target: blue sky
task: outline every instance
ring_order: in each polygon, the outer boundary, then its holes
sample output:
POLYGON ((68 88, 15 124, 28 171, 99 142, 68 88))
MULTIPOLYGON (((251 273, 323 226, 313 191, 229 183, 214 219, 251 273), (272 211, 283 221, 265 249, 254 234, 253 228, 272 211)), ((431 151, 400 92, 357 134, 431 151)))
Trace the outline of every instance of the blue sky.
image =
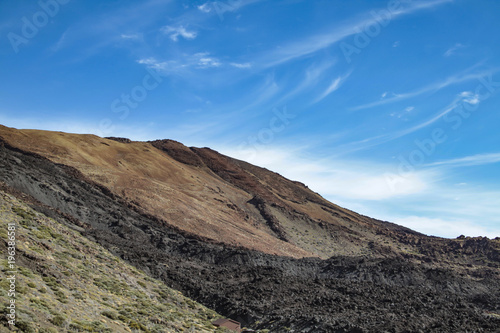
POLYGON ((500 237, 500 154, 498 125, 500 121, 500 2, 494 0, 316 1, 285 0, 181 1, 176 0, 120 1, 60 0, 10 1, 0 2, 0 124, 20 128, 33 128, 126 137, 136 140, 171 138, 193 146, 209 146, 221 152, 276 171, 289 178, 301 181, 333 202, 366 215, 402 224, 427 234, 449 237, 464 235, 500 237))

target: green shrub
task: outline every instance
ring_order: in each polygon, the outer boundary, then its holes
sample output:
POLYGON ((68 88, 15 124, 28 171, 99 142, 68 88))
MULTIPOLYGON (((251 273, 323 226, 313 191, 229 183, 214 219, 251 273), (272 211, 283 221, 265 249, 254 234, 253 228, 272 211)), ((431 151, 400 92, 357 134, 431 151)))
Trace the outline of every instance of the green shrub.
POLYGON ((86 298, 80 293, 76 292, 72 294, 73 297, 78 300, 82 300, 86 298))
POLYGON ((12 211, 22 218, 28 220, 34 217, 34 214, 25 210, 20 207, 12 207, 12 211))
POLYGON ((50 306, 47 302, 47 301, 43 299, 31 298, 30 301, 30 303, 32 303, 36 305, 39 308, 43 310, 50 311, 50 306))
POLYGON ((21 332, 30 333, 34 333, 36 332, 32 325, 30 323, 23 321, 18 321, 16 322, 16 326, 21 332))
POLYGON ((130 322, 130 319, 127 317, 121 314, 119 316, 118 314, 118 319, 123 322, 126 323, 130 322))
POLYGON ((102 315, 109 318, 114 320, 118 319, 118 314, 114 313, 116 312, 108 311, 104 311, 100 314, 102 315))
POLYGON ((59 289, 58 286, 57 280, 53 277, 52 276, 42 277, 43 280, 46 284, 48 286, 53 290, 55 291, 59 289))
POLYGON ((112 330, 104 326, 101 322, 97 321, 90 322, 86 321, 73 321, 70 325, 70 330, 79 332, 80 331, 93 332, 108 333, 112 333, 112 330))
POLYGON ((59 327, 62 327, 64 325, 66 320, 65 319, 62 315, 55 315, 50 321, 50 322, 59 327))
POLYGON ((40 328, 38 332, 41 333, 58 333, 58 332, 55 328, 49 327, 51 328, 40 328))
POLYGON ((16 292, 20 294, 26 294, 28 290, 26 287, 18 285, 17 287, 16 285, 16 292))
POLYGON ((34 276, 32 272, 29 268, 23 267, 19 267, 19 272, 23 275, 27 277, 33 278, 34 276))
POLYGON ((149 332, 149 331, 146 326, 145 326, 142 324, 135 321, 131 321, 131 323, 129 325, 130 328, 133 329, 140 330, 145 332, 149 332))

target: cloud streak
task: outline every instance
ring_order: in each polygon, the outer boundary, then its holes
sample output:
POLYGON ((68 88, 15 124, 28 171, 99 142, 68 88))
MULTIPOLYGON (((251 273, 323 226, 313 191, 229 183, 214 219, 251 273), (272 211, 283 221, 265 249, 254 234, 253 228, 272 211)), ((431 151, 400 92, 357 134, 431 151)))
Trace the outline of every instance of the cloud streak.
POLYGON ((457 43, 452 47, 447 50, 443 55, 445 57, 449 57, 456 53, 456 51, 465 47, 466 46, 460 43, 457 43))
POLYGON ((426 165, 428 167, 463 167, 483 165, 489 164, 500 163, 500 153, 490 153, 488 154, 478 154, 464 157, 431 163, 426 165))
POLYGON ((392 97, 379 100, 369 103, 361 105, 351 108, 352 111, 356 111, 361 110, 396 102, 408 99, 419 96, 426 93, 433 93, 450 86, 469 81, 481 79, 498 71, 496 68, 495 70, 485 71, 469 74, 465 74, 468 70, 456 75, 451 76, 444 80, 440 81, 434 82, 419 89, 409 92, 400 94, 396 94, 392 97))
POLYGON ((167 74, 179 74, 186 73, 190 70, 195 69, 206 69, 222 67, 223 63, 217 58, 212 56, 207 52, 202 52, 191 55, 185 55, 182 59, 174 60, 160 61, 153 57, 140 59, 135 62, 144 65, 149 68, 167 74))
POLYGON ((333 80, 327 88, 323 92, 320 96, 313 101, 313 104, 319 102, 335 91, 340 88, 340 87, 348 77, 349 77, 351 73, 349 73, 343 76, 340 76, 333 80))
POLYGON ((458 108, 462 107, 463 103, 466 103, 476 105, 480 103, 479 96, 475 93, 467 91, 459 94, 452 103, 451 103, 429 119, 419 123, 411 127, 386 134, 379 135, 352 142, 339 147, 341 149, 345 149, 349 152, 352 152, 369 148, 392 141, 393 140, 400 138, 427 127, 433 124, 458 108))
POLYGON ((226 0, 222 1, 217 1, 207 2, 197 6, 198 10, 206 14, 215 13, 222 17, 224 12, 231 12, 236 11, 246 6, 263 1, 263 0, 226 0))
POLYGON ((179 38, 179 36, 183 37, 184 39, 191 40, 196 38, 197 34, 195 31, 188 31, 185 27, 181 26, 176 27, 170 26, 164 26, 159 30, 163 33, 169 36, 172 41, 177 42, 179 38))
MULTIPOLYGON (((319 34, 300 41, 291 43, 280 48, 271 53, 264 56, 259 63, 263 64, 264 68, 272 67, 309 55, 329 47, 338 42, 350 36, 358 34, 365 27, 372 24, 379 24, 380 18, 374 16, 370 13, 366 13, 363 17, 352 24, 352 20, 348 21, 341 26, 336 27, 326 34, 319 34)), ((391 20, 395 19, 400 16, 411 14, 420 10, 432 8, 452 1, 450 0, 437 0, 435 1, 425 1, 419 2, 398 10, 392 11, 391 20)))

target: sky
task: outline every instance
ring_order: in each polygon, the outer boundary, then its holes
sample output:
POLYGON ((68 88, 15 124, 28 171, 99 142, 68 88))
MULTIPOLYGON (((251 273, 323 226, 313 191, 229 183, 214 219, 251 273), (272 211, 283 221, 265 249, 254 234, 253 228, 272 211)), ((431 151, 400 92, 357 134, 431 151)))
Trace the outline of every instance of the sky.
POLYGON ((302 182, 332 202, 368 216, 401 224, 426 234, 452 238, 458 235, 500 237, 500 36, 500 1, 448 0, 233 0, 227 1, 131 0, 48 0, 32 1, 6 0, 0 3, 0 124, 18 128, 30 128, 131 138, 135 140, 173 139, 190 146, 209 147, 236 158, 273 170, 288 178, 302 182))

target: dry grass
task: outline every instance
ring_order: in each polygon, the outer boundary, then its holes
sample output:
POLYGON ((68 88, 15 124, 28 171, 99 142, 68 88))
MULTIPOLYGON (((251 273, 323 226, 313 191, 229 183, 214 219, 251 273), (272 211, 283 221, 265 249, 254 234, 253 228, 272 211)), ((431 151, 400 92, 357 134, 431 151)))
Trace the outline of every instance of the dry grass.
POLYGON ((140 205, 146 211, 184 230, 232 245, 239 245, 269 253, 296 257, 313 256, 314 254, 289 243, 278 240, 275 235, 259 225, 257 212, 252 212, 252 207, 246 202, 253 197, 248 193, 229 184, 205 169, 180 163, 147 142, 134 142, 127 144, 90 135, 81 135, 47 131, 31 130, 17 130, 0 125, 0 136, 7 140, 13 146, 42 155, 57 163, 68 165, 77 169, 90 179, 107 187, 114 193, 140 205), (228 208, 229 203, 235 204, 237 209, 228 208))
MULTIPOLYGON (((16 281, 18 326, 25 332, 58 332, 62 331, 83 332, 216 332, 216 328, 211 325, 212 320, 221 317, 216 313, 185 297, 120 260, 98 245, 86 239, 76 232, 41 214, 34 212, 27 206, 7 194, 0 192, 0 219, 2 223, 1 236, 5 239, 5 229, 8 222, 15 222, 17 226, 17 262, 19 271, 16 281)), ((6 261, 2 260, 0 299, 3 308, 8 301, 6 279, 6 261)), ((6 322, 2 321, 0 325, 0 332, 8 331, 6 322)))

